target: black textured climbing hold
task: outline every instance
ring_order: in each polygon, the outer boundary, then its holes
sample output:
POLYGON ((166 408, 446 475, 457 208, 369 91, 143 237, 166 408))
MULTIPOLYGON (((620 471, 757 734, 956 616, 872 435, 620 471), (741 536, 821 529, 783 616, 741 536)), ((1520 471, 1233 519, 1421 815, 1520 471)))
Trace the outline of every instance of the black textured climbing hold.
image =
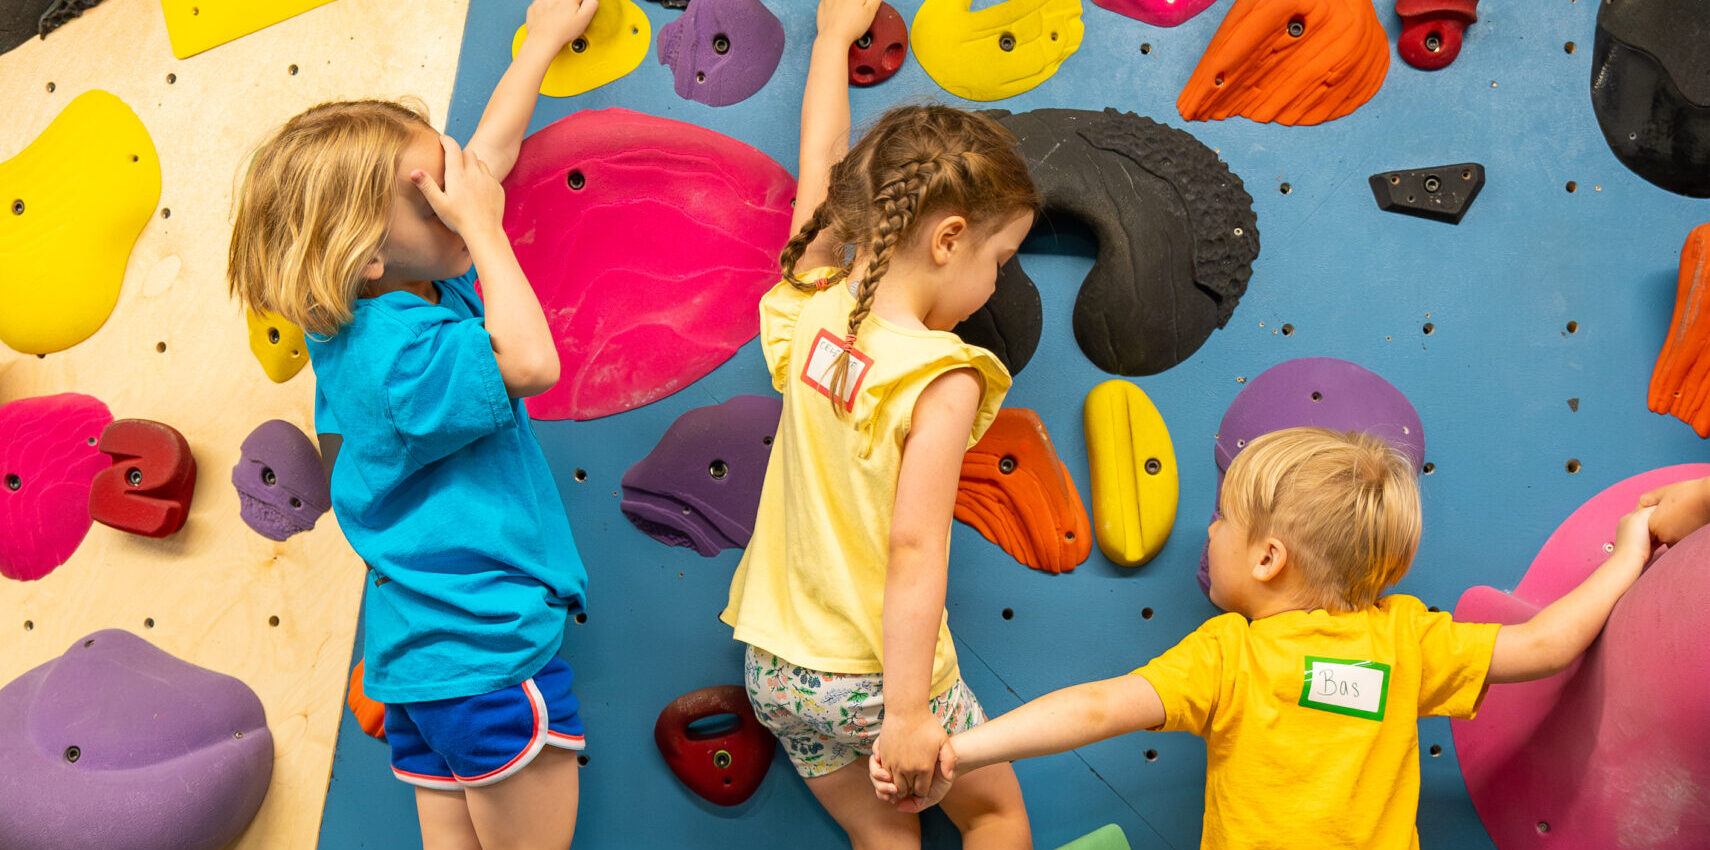
POLYGON ((1697 0, 1623 0, 1599 5, 1590 83, 1591 102, 1603 134, 1616 158, 1642 178, 1669 191, 1693 197, 1710 197, 1710 51, 1702 47, 1710 38, 1710 5, 1697 0))
POLYGON ((1012 258, 999 274, 994 293, 985 305, 952 330, 965 342, 988 349, 1000 360, 1012 375, 1018 374, 1027 364, 1036 348, 1042 332, 1042 306, 1039 293, 1032 281, 1020 268, 1018 259, 1012 258))
POLYGON ((1380 209, 1454 224, 1458 224, 1484 184, 1484 168, 1478 163, 1461 163, 1420 169, 1388 172, 1372 175, 1368 181, 1380 209))
POLYGON ((689 4, 689 0, 651 0, 667 9, 675 9, 679 10, 686 9, 689 4))

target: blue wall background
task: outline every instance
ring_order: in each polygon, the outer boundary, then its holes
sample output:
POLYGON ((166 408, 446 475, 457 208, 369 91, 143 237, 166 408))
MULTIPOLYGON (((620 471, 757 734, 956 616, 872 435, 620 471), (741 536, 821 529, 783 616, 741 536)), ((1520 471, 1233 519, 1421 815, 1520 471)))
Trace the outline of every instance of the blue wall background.
MULTIPOLYGON (((1647 412, 1644 389, 1669 321, 1680 242, 1710 207, 1650 186, 1619 165, 1602 141, 1587 97, 1595 0, 1485 3, 1456 63, 1433 74, 1407 67, 1392 51, 1399 23, 1384 1, 1378 12, 1391 37, 1392 63, 1383 90, 1351 116, 1318 127, 1182 122, 1173 102, 1230 4, 1224 1, 1177 29, 1157 29, 1086 3, 1084 45, 1042 86, 992 107, 1119 107, 1183 128, 1220 153, 1255 198, 1262 246, 1249 289, 1229 323, 1189 360, 1164 374, 1137 379, 1169 423, 1181 469, 1181 509, 1170 545, 1142 569, 1118 568, 1099 555, 1065 576, 1030 571, 963 525, 954 531, 948 605, 965 675, 993 715, 1060 686, 1123 672, 1147 661, 1215 613, 1193 580, 1216 480, 1211 448, 1221 416, 1246 379, 1288 358, 1343 357, 1378 372, 1406 393, 1422 414, 1433 473, 1423 478, 1426 528, 1416 566, 1399 589, 1446 609, 1472 584, 1512 589, 1549 533, 1578 505, 1613 482, 1660 465, 1705 458, 1699 439, 1683 423, 1647 412), (1485 165, 1488 184, 1458 227, 1378 211, 1365 182, 1375 172, 1469 161, 1485 165)), ((709 559, 643 537, 618 513, 618 480, 684 410, 769 388, 754 344, 693 387, 652 405, 595 422, 536 422, 592 578, 587 623, 572 624, 564 652, 576 669, 589 735, 577 848, 836 846, 844 839, 779 755, 761 791, 738 808, 716 808, 685 790, 664 767, 650 736, 657 711, 691 688, 740 681, 740 649, 717 619, 738 552, 709 559)), ((1200 836, 1204 744, 1188 735, 1144 733, 1017 765, 1040 848, 1055 847, 1110 821, 1121 825, 1136 848, 1196 848, 1200 836)), ((577 98, 540 100, 532 129, 581 109, 620 106, 703 125, 751 144, 795 170, 800 95, 815 23, 811 0, 769 0, 787 29, 786 57, 768 86, 744 103, 715 109, 675 97, 668 68, 650 59, 627 77, 577 98)), ((1007 400, 1039 412, 1086 499, 1089 491, 1080 407, 1086 392, 1106 377, 1078 352, 1069 325, 1075 289, 1091 263, 1089 246, 1036 238, 1022 257, 1044 300, 1045 338, 1007 400)), ((420 847, 410 789, 389 776, 384 745, 362 735, 345 713, 322 832, 322 848, 420 847)), ((523 0, 471 0, 448 126, 466 140, 506 63, 523 0)), ((1445 720, 1422 722, 1421 841, 1427 848, 1492 846, 1465 793, 1445 720)), ((951 101, 912 58, 892 81, 851 94, 858 124, 901 100, 951 101)), ((928 821, 928 846, 956 847, 954 831, 941 818, 928 821)), ((641 1, 657 30, 681 13, 641 1)), ((917 0, 892 0, 911 21, 917 0)))

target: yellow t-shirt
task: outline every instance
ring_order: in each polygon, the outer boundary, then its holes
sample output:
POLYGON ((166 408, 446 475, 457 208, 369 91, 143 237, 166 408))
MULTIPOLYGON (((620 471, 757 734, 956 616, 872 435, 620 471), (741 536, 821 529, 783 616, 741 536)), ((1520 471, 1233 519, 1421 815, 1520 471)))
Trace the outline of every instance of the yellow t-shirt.
MULTIPOLYGON (((871 313, 858 331, 848 384, 854 390, 841 420, 831 410, 828 367, 840 348, 855 301, 844 284, 807 294, 784 281, 761 299, 761 341, 774 386, 783 393, 783 408, 764 482, 753 534, 731 583, 729 602, 720 619, 734 627, 734 637, 800 666, 828 672, 882 673, 882 608, 890 529, 900 460, 917 396, 937 377, 955 369, 974 368, 985 381, 981 405, 967 445, 972 446, 992 422, 1012 379, 1005 368, 988 350, 965 344, 952 333, 898 327, 871 313)), ((940 618, 930 694, 944 693, 959 675, 946 617, 940 618)), ((833 270, 819 269, 802 276, 807 280, 822 279, 833 270)))
POLYGON ((1146 677, 1161 697, 1166 717, 1160 731, 1190 731, 1206 739, 1208 756, 1202 848, 1357 848, 1361 850, 1416 849, 1419 782, 1417 717, 1437 715, 1472 718, 1481 702, 1498 624, 1454 622, 1448 613, 1429 612, 1417 598, 1393 594, 1358 612, 1294 611, 1250 622, 1238 614, 1219 615, 1135 673, 1146 677))

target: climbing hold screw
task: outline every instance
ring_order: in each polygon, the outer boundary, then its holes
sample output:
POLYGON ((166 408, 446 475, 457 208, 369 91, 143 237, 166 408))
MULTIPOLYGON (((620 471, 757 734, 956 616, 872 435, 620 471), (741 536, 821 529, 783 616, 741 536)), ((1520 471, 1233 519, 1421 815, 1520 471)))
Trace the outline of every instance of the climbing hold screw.
POLYGON ((999 460, 999 472, 1006 475, 1013 472, 1017 466, 1017 462, 1013 456, 1005 456, 999 460))
POLYGON ((1288 22, 1287 31, 1290 36, 1298 39, 1304 35, 1305 27, 1304 21, 1298 17, 1288 22))
POLYGON ((586 51, 588 47, 588 41, 584 38, 579 37, 572 42, 571 47, 572 51, 576 53, 581 53, 586 51))
POLYGON ((713 759, 715 766, 720 769, 724 769, 729 767, 734 759, 728 751, 722 749, 715 752, 713 759))
POLYGON ((1016 45, 1016 40, 1013 34, 1007 32, 1000 35, 999 44, 1000 49, 1006 52, 1013 51, 1016 45))
POLYGON ((870 30, 861 36, 856 42, 856 47, 863 50, 868 48, 872 45, 873 36, 870 30))
POLYGON ((581 171, 573 170, 568 173, 568 185, 573 190, 579 190, 583 188, 585 184, 585 178, 581 171))
POLYGON ((263 467, 261 475, 263 483, 267 486, 274 486, 276 483, 276 474, 271 468, 263 467))
POLYGON ((712 46, 715 53, 721 55, 726 54, 730 48, 730 42, 728 37, 721 33, 714 36, 712 46))
POLYGON ((725 478, 728 473, 728 465, 722 460, 716 459, 711 462, 709 469, 709 474, 715 479, 721 480, 725 478))
POLYGON ((140 469, 134 467, 127 470, 126 479, 129 485, 134 487, 141 485, 143 476, 140 469))
POLYGON ((1144 465, 1145 471, 1150 475, 1158 475, 1161 471, 1161 462, 1156 458, 1148 458, 1144 465))
POLYGON ((12 205, 12 212, 16 215, 21 215, 24 211, 25 207, 24 202, 20 199, 15 199, 12 205))

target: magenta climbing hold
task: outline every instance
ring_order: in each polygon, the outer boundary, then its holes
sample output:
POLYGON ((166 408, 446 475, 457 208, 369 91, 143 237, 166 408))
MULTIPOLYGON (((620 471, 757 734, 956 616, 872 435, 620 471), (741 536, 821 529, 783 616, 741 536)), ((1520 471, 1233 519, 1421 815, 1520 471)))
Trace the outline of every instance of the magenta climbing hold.
POLYGON ((540 130, 524 141, 517 165, 506 180, 507 208, 504 222, 519 261, 538 294, 556 339, 563 370, 557 385, 528 401, 530 413, 539 419, 591 419, 632 409, 675 393, 711 371, 758 333, 758 299, 781 278, 776 259, 788 235, 795 184, 789 173, 759 150, 699 126, 615 108, 577 112, 540 130))
POLYGON ((258 533, 272 540, 283 541, 300 532, 309 530, 331 506, 328 480, 314 443, 293 424, 275 419, 262 423, 242 442, 240 459, 232 471, 232 481, 240 496, 240 513, 243 521, 258 533))
MULTIPOLYGON (((1417 471, 1424 463, 1425 437, 1419 414, 1403 393, 1379 375, 1355 363, 1333 358, 1313 357, 1284 361, 1250 380, 1232 402, 1221 421, 1214 449, 1219 498, 1223 476, 1233 459, 1250 442, 1267 433, 1293 427, 1320 427, 1340 431, 1362 431, 1380 438, 1409 458, 1417 471)), ((1203 556, 1198 570, 1201 590, 1209 592, 1208 565, 1203 556)))
POLYGON ((741 395, 717 405, 693 409, 683 414, 666 431, 655 448, 623 475, 621 510, 636 528, 666 544, 692 548, 707 558, 726 548, 744 548, 752 535, 760 494, 783 404, 778 396, 741 395))
POLYGON ((84 636, 60 656, 26 672, 0 690, 0 799, 0 847, 39 850, 154 850, 219 850, 241 833, 259 809, 271 780, 275 748, 260 699, 240 680, 182 661, 129 632, 109 629, 84 636))
POLYGON ((897 72, 904 62, 908 51, 908 25, 899 12, 889 4, 881 2, 870 27, 849 49, 849 83, 856 86, 872 86, 887 80, 897 72))
POLYGON ((675 92, 681 97, 713 106, 724 106, 740 102, 760 90, 775 72, 784 51, 785 33, 781 21, 758 0, 693 0, 681 16, 661 27, 657 51, 658 62, 672 67, 675 92))
MULTIPOLYGON (((1615 847, 1644 850, 1702 847, 1710 827, 1710 751, 1704 735, 1710 723, 1710 647, 1702 637, 1710 621, 1709 531, 1701 530, 1662 552, 1614 607, 1600 635, 1582 657, 1556 676, 1531 682, 1491 686, 1475 720, 1450 722, 1457 756, 1470 798, 1493 841, 1503 849, 1601 850, 1615 847)), ((1612 485, 1572 513, 1545 543, 1512 594, 1477 586, 1460 596, 1455 619, 1518 624, 1575 587, 1605 559, 1620 516, 1633 509, 1641 493, 1673 482, 1710 475, 1710 464, 1687 464, 1654 470, 1612 485)))
POLYGON ((1397 40, 1398 53, 1409 65, 1424 70, 1438 70, 1452 63, 1461 50, 1464 30, 1477 21, 1477 0, 1395 0, 1395 12, 1402 21, 1402 30, 1397 40))
POLYGON ((0 406, 0 575, 25 581, 41 579, 71 557, 93 523, 88 508, 92 482, 98 473, 109 466, 112 460, 96 448, 102 430, 113 420, 110 411, 100 400, 83 394, 65 394, 19 399, 0 406))
POLYGON ((1197 15, 1215 2, 1215 0, 1092 0, 1096 5, 1154 26, 1165 27, 1174 27, 1197 15))

